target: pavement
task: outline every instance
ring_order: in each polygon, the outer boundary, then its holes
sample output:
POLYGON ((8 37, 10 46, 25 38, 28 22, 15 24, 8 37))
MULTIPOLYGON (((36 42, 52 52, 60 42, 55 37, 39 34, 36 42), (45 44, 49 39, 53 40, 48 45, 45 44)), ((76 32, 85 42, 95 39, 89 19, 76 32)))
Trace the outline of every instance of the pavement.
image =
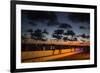
POLYGON ((30 59, 23 62, 42 62, 46 61, 59 59, 65 57, 73 55, 80 53, 82 52, 80 51, 73 51, 71 52, 60 54, 49 56, 37 58, 30 59))

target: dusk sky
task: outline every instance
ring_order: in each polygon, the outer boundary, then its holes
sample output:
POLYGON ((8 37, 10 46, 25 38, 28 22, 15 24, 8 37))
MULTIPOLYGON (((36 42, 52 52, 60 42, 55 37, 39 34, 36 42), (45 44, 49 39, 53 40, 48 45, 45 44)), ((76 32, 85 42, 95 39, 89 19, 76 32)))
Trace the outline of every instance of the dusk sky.
POLYGON ((36 29, 47 30, 48 33, 49 31, 49 35, 46 36, 49 38, 53 37, 51 36, 54 31, 54 30, 61 29, 62 29, 66 32, 68 30, 72 30, 74 31, 76 35, 82 34, 86 34, 89 35, 90 33, 90 14, 88 13, 76 13, 72 12, 74 13, 68 12, 58 12, 44 11, 40 11, 26 10, 22 10, 21 13, 21 24, 22 34, 26 33, 24 34, 28 33, 27 30, 32 29, 34 32, 36 29))

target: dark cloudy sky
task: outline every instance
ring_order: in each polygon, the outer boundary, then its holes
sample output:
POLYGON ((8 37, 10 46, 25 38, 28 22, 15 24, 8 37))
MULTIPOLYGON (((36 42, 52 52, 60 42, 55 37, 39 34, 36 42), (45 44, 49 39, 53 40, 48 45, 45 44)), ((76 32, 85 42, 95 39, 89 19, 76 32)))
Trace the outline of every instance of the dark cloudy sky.
POLYGON ((36 29, 40 29, 42 30, 46 29, 49 33, 48 37, 50 38, 52 37, 51 34, 55 31, 53 30, 59 29, 63 29, 65 31, 69 30, 69 29, 74 31, 76 34, 76 35, 83 34, 83 33, 89 35, 90 33, 90 14, 88 13, 76 13, 72 12, 74 13, 68 12, 58 12, 44 11, 40 11, 26 10, 22 10, 21 13, 21 24, 22 34, 27 33, 28 33, 27 30, 32 29, 34 32, 36 29))

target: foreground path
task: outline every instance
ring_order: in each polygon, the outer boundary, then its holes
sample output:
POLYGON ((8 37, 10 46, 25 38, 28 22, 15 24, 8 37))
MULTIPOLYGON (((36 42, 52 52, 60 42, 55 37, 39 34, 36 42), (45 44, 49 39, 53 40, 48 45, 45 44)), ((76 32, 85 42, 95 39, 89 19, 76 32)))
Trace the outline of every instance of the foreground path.
MULTIPOLYGON (((90 58, 90 54, 89 53, 81 52, 83 53, 79 53, 72 55, 68 56, 57 59, 55 59, 55 61, 59 61, 70 60, 89 60, 90 58)), ((53 61, 52 59, 51 61, 53 61)))
POLYGON ((69 56, 80 53, 80 51, 75 51, 71 52, 62 54, 55 55, 44 57, 32 59, 24 61, 25 62, 41 62, 51 60, 53 60, 65 57, 69 56))

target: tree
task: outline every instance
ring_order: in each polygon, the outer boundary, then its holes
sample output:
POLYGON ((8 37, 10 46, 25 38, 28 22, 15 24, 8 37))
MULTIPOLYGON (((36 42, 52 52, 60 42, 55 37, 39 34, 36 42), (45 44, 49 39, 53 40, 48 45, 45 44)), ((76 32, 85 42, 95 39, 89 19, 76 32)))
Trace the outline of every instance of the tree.
POLYGON ((56 30, 55 30, 52 36, 52 37, 58 39, 56 40, 62 39, 62 35, 64 32, 64 30, 58 29, 56 30))
POLYGON ((86 38, 89 39, 91 37, 89 35, 83 34, 81 36, 82 38, 86 38))
POLYGON ((43 36, 44 37, 42 33, 42 30, 38 29, 36 29, 32 35, 33 36, 35 40, 42 40, 43 36))
POLYGON ((22 34, 21 37, 22 40, 26 39, 25 35, 27 34, 22 34))
POLYGON ((32 39, 33 30, 31 29, 27 30, 27 32, 29 32, 32 39))
POLYGON ((86 30, 86 27, 82 26, 81 26, 78 28, 85 30, 86 30))
POLYGON ((68 30, 68 31, 64 33, 64 35, 68 36, 66 37, 71 36, 72 39, 67 38, 69 39, 66 40, 73 40, 73 37, 75 34, 73 30, 68 30))
MULTIPOLYGON (((52 36, 52 37, 57 39, 57 41, 61 39, 62 39, 63 36, 62 36, 64 32, 64 30, 58 29, 56 30, 55 30, 52 36)), ((61 47, 59 50, 59 54, 61 54, 61 47)), ((53 49, 53 55, 55 50, 56 49, 53 49)))
POLYGON ((81 35, 82 38, 86 38, 86 35, 84 34, 81 35))
POLYGON ((45 28, 42 33, 47 34, 49 34, 45 28))
POLYGON ((77 38, 75 36, 74 41, 77 41, 77 38))
POLYGON ((66 41, 68 40, 68 37, 63 37, 63 40, 66 41))
POLYGON ((42 41, 46 41, 47 40, 46 35, 50 34, 49 33, 45 28, 42 33, 44 37, 43 39, 42 37, 42 41))
POLYGON ((75 35, 74 31, 70 30, 69 30, 63 34, 67 35, 71 35, 73 37, 75 35))

